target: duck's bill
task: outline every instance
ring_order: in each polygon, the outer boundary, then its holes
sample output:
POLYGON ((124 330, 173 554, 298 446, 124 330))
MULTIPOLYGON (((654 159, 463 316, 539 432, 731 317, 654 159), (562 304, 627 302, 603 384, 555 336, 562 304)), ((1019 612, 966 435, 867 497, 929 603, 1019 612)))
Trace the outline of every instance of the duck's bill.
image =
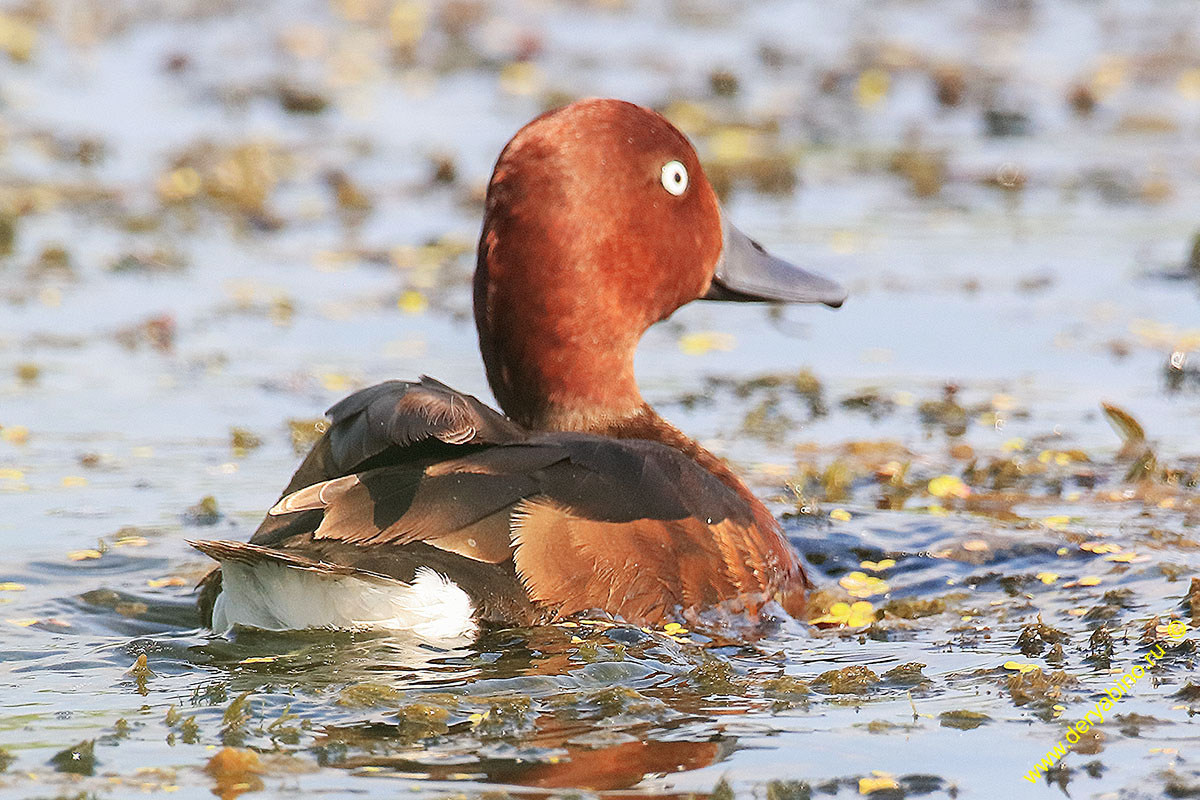
POLYGON ((710 289, 702 299, 730 301, 763 301, 809 303, 822 303, 835 308, 840 307, 847 297, 846 289, 835 281, 803 269, 769 254, 757 243, 736 228, 722 215, 723 247, 710 289))

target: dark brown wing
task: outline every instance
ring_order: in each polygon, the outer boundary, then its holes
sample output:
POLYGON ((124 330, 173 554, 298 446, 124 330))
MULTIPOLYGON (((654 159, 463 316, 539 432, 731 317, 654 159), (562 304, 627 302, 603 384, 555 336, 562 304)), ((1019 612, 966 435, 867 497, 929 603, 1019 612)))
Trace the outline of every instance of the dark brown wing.
MULTIPOLYGON (((201 548, 215 557, 279 561, 310 569, 364 571, 408 581, 422 565, 436 569, 469 593, 483 619, 526 624, 597 608, 643 624, 669 620, 682 612, 722 604, 753 611, 771 596, 803 586, 803 575, 774 520, 684 453, 652 441, 567 434, 530 434, 475 399, 426 377, 415 383, 392 381, 360 391, 329 409, 331 424, 247 546, 205 542, 201 548)), ((221 584, 206 580, 204 596, 210 604, 221 584)))
MULTIPOLYGON (((777 592, 801 579, 798 565, 775 525, 761 532, 753 511, 734 491, 679 451, 658 443, 564 434, 541 434, 519 442, 495 445, 438 463, 386 466, 311 486, 284 498, 272 511, 272 515, 324 514, 308 542, 356 544, 362 552, 425 545, 481 564, 509 565, 527 596, 550 616, 562 616, 597 608, 643 624, 674 619, 679 613, 726 603, 738 610, 754 611, 777 592)), ((494 586, 469 586, 451 571, 447 577, 461 584, 485 608, 494 586)))
MULTIPOLYGON (((517 441, 527 436, 524 430, 474 397, 456 391, 434 379, 423 376, 416 382, 392 380, 363 389, 341 400, 326 412, 331 424, 296 471, 281 497, 322 482, 384 464, 427 463, 452 456, 457 448, 517 441)), ((320 514, 286 517, 266 516, 250 542, 267 546, 315 528, 321 521, 320 514)))
POLYGON ((521 440, 526 435, 524 430, 472 396, 463 394, 427 376, 422 376, 418 382, 388 381, 357 392, 331 407, 326 414, 331 421, 328 437, 335 471, 342 476, 392 447, 404 448, 433 439, 449 445, 492 444, 521 440))

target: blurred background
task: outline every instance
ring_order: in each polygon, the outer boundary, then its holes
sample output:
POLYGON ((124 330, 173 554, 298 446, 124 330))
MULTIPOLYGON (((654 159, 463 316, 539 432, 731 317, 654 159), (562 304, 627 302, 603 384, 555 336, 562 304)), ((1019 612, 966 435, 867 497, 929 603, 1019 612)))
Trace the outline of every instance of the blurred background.
MULTIPOLYGON (((208 567, 180 541, 198 524, 210 535, 244 539, 282 487, 329 404, 362 385, 426 373, 489 401, 471 318, 469 284, 487 179, 502 145, 532 116, 581 96, 615 96, 660 109, 692 139, 733 220, 774 252, 838 277, 852 293, 842 310, 695 303, 647 334, 637 364, 644 393, 671 420, 735 463, 781 511, 847 521, 842 535, 789 530, 830 586, 860 561, 945 546, 959 560, 893 585, 922 597, 978 569, 1022 572, 1039 591, 1057 592, 1063 543, 1082 558, 1115 552, 1078 547, 1110 531, 1127 550, 1153 538, 1158 562, 1122 576, 1147 615, 1182 589, 1164 582, 1192 573, 1200 398, 1200 16, 1192 0, 886 0, 879 2, 688 0, 173 0, 10 0, 0 3, 0 535, 10 573, 0 574, 0 637, 8 694, 53 721, 58 701, 37 699, 27 668, 46 686, 119 685, 131 659, 164 624, 187 632, 190 583, 208 567), (1016 488, 985 522, 944 517, 971 493, 1016 488), (989 538, 998 532, 1026 543, 1007 550, 989 538), (928 512, 872 518, 873 508, 928 512)), ((852 640, 820 639, 824 659, 910 659, 920 646, 933 674, 998 668, 1011 644, 970 639, 984 654, 948 660, 934 643, 970 638, 938 623, 910 644, 863 655, 852 640)), ((200 655, 193 630, 168 665, 176 700, 198 690, 193 668, 223 682, 247 652, 200 655)), ((914 737, 904 761, 938 773, 961 761, 961 742, 935 726, 936 735, 914 737)), ((789 738, 727 765, 736 782, 778 776, 801 743, 789 738)), ((1009 781, 1053 744, 1049 724, 1034 738, 1022 726, 989 781, 1009 781)), ((1173 757, 1129 747, 1119 785, 1136 786, 1173 757)), ((1067 590, 1030 607, 1080 626, 1081 599, 1067 590)), ((89 699, 94 727, 127 712, 129 688, 89 699)), ((987 619, 1014 596, 981 578, 991 591, 966 618, 987 619)), ((791 664, 818 657, 803 637, 789 644, 791 664)), ((1029 720, 1007 702, 989 712, 1018 727, 1029 720)), ((836 739, 804 774, 827 774, 836 739)), ((707 789, 724 773, 714 766, 687 785, 707 789)), ((174 764, 160 743, 137 756, 174 764)), ((45 749, 57 722, 33 722, 45 749)), ((846 770, 879 767, 859 753, 846 770)), ((689 769, 729 755, 706 751, 689 769)))

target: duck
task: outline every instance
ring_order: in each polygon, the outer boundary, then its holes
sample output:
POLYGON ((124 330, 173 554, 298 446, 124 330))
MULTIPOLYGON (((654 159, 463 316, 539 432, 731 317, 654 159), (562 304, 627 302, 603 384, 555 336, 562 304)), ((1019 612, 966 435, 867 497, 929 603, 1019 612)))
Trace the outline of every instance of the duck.
POLYGON ((219 563, 199 584, 198 607, 204 623, 214 631, 323 629, 399 631, 430 642, 470 640, 490 626, 533 626, 595 615, 638 626, 767 620, 803 614, 811 584, 776 518, 726 463, 660 416, 641 396, 634 374, 635 349, 648 328, 694 300, 842 305, 847 293, 839 283, 774 256, 730 223, 690 141, 660 113, 616 99, 587 99, 544 113, 521 128, 500 153, 488 185, 473 284, 474 315, 486 378, 501 411, 425 375, 414 381, 389 380, 353 393, 327 410, 328 425, 249 541, 199 540, 188 543, 219 563))

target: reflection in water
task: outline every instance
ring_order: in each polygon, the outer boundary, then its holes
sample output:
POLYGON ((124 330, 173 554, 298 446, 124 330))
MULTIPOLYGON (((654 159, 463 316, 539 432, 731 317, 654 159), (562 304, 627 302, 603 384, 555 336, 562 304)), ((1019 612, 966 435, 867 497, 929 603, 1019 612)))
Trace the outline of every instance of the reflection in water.
MULTIPOLYGON (((665 741, 648 737, 668 733, 663 728, 655 731, 649 725, 631 726, 622 730, 606 730, 592 723, 566 722, 550 714, 535 718, 532 731, 522 737, 520 747, 485 747, 474 758, 466 754, 453 757, 420 754, 355 755, 332 764, 346 768, 383 767, 402 773, 438 780, 469 779, 503 784, 544 788, 576 788, 596 790, 630 789, 650 776, 659 776, 710 766, 733 751, 735 740, 722 737, 702 741, 680 740, 665 741), (509 757, 485 754, 511 749, 509 757)), ((340 746, 369 751, 373 742, 393 742, 396 731, 381 725, 367 728, 328 728, 318 746, 340 746)))

